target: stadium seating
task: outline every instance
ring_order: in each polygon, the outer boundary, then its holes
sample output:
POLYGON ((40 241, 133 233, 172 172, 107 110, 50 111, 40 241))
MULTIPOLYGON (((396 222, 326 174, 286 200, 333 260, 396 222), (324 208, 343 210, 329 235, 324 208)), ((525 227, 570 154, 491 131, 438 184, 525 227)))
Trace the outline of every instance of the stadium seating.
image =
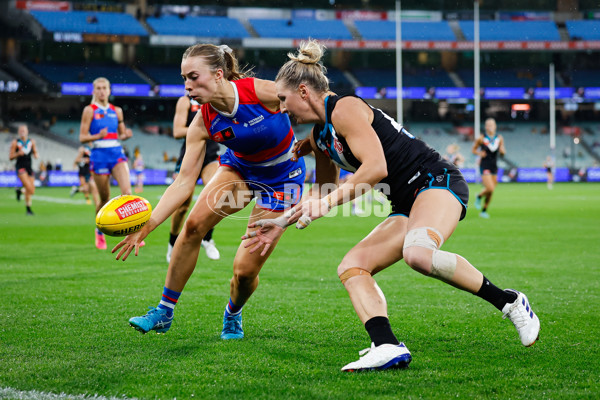
POLYGON ((325 21, 321 20, 301 19, 292 20, 284 19, 250 19, 249 22, 260 37, 267 38, 281 38, 304 39, 308 38, 342 40, 348 40, 352 39, 352 35, 341 20, 329 20, 325 21))
POLYGON ((45 79, 53 83, 68 82, 91 82, 98 77, 105 77, 112 83, 148 84, 148 83, 132 70, 126 66, 114 64, 100 65, 102 64, 72 64, 50 63, 26 63, 26 66, 45 79))
POLYGON ((158 84, 179 85, 183 85, 183 80, 181 76, 181 69, 179 65, 144 65, 140 67, 141 71, 148 75, 154 82, 158 84))
MULTIPOLYGON (((553 21, 524 21, 520 22, 508 21, 480 21, 480 40, 485 41, 502 41, 519 40, 517 41, 529 40, 560 41, 560 35, 557 27, 553 21)), ((459 21, 459 25, 463 33, 467 40, 474 40, 474 21, 459 21)))
POLYGON ((233 18, 223 17, 195 16, 187 16, 183 18, 173 15, 166 15, 159 17, 149 17, 146 21, 158 35, 176 35, 180 36, 184 35, 204 37, 231 38, 245 38, 250 36, 239 20, 233 18))
POLYGON ((600 40, 600 20, 571 20, 566 22, 566 27, 570 37, 573 40, 600 40))
POLYGON ((83 33, 106 34, 147 36, 149 34, 142 25, 131 15, 125 13, 105 12, 71 11, 66 12, 56 11, 34 11, 30 12, 40 23, 45 29, 51 32, 68 32, 83 33))
MULTIPOLYGON (((439 22, 403 22, 401 26, 402 32, 402 40, 440 40, 455 41, 457 38, 446 20, 439 22)), ((395 40, 396 35, 395 30, 395 21, 355 21, 355 25, 364 40, 395 40)))
MULTIPOLYGON (((549 71, 536 68, 525 67, 527 68, 491 69, 485 68, 480 71, 480 83, 482 87, 524 87, 524 88, 541 86, 548 87, 549 83, 549 71)), ((474 77, 472 69, 461 69, 456 72, 463 82, 468 87, 474 87, 474 77)), ((556 81, 556 86, 560 86, 556 81)))
POLYGON ((588 69, 578 69, 571 71, 570 76, 571 81, 571 85, 575 87, 586 87, 590 86, 592 87, 596 87, 600 86, 600 82, 598 70, 588 69))
MULTIPOLYGON (((441 69, 407 69, 403 71, 403 86, 408 87, 454 87, 455 85, 445 70, 441 69)), ((396 72, 392 69, 357 69, 352 71, 355 76, 363 86, 388 87, 396 85, 396 72)))

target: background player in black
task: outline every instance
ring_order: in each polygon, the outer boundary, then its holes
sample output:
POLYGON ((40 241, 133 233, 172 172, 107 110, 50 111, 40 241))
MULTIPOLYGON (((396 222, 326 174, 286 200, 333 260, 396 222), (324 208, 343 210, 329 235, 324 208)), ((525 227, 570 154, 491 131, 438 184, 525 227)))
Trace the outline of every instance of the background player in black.
POLYGON ((38 158, 38 154, 35 140, 29 139, 28 135, 29 133, 27 125, 21 124, 18 128, 18 138, 13 140, 10 147, 9 156, 10 160, 16 160, 16 168, 17 174, 25 190, 26 215, 34 215, 31 209, 32 201, 32 197, 35 192, 35 180, 32 168, 32 156, 37 159, 38 158))
MULTIPOLYGON (((186 96, 183 96, 178 99, 173 124, 173 136, 177 139, 183 138, 184 140, 180 151, 180 155, 176 165, 174 179, 179 172, 186 149, 186 143, 185 138, 189 127, 197 112, 200 108, 200 104, 186 96)), ((185 217, 193 198, 193 194, 171 215, 170 237, 166 256, 167 262, 170 262, 173 247, 178 236, 181 231, 185 217)), ((206 142, 206 152, 200 176, 205 186, 217 170, 219 165, 218 160, 218 155, 219 145, 215 142, 211 140, 206 142)), ((213 260, 217 260, 221 257, 212 237, 214 229, 210 229, 202 241, 202 246, 205 250, 208 258, 213 260)))
POLYGON ((480 135, 475 141, 472 150, 472 152, 480 157, 480 172, 484 189, 477 195, 475 203, 476 208, 481 211, 480 216, 484 218, 489 218, 487 211, 489 205, 494 191, 497 185, 497 159, 498 153, 503 157, 505 154, 504 140, 502 135, 497 135, 497 125, 495 119, 489 117, 485 122, 485 135, 480 135), (482 198, 485 199, 482 208, 482 198))
POLYGON ((245 245, 255 251, 279 238, 287 224, 295 223, 301 228, 326 214, 334 207, 349 201, 361 194, 358 187, 369 188, 382 183, 387 185, 393 210, 389 217, 347 253, 338 267, 337 272, 349 295, 355 310, 370 336, 373 345, 364 357, 343 367, 345 371, 376 369, 407 366, 411 359, 410 353, 392 332, 388 318, 386 300, 372 276, 402 259, 414 270, 476 295, 489 302, 511 319, 518 331, 523 345, 531 346, 539 334, 539 320, 531 310, 525 295, 517 291, 498 289, 463 257, 440 249, 445 240, 449 238, 464 215, 468 198, 468 186, 456 167, 443 159, 436 151, 414 137, 389 116, 354 96, 340 97, 329 91, 329 85, 320 62, 324 49, 317 41, 302 42, 298 55, 288 54, 290 60, 280 70, 276 79, 277 94, 281 102, 281 111, 290 114, 300 123, 315 123, 311 136, 300 145, 299 156, 314 150, 316 163, 316 184, 301 205, 294 207, 291 219, 285 216, 269 221, 260 221, 248 227, 261 226, 260 230, 244 236, 254 238, 245 245), (319 185, 337 182, 338 170, 335 164, 355 172, 348 180, 327 194, 318 189, 319 185))
POLYGON ((91 204, 90 195, 91 193, 96 208, 100 202, 99 194, 94 180, 91 179, 90 162, 90 158, 91 150, 86 146, 79 146, 78 153, 74 161, 74 165, 78 170, 78 174, 80 185, 78 186, 73 186, 70 195, 72 197, 79 192, 83 192, 87 204, 91 204))

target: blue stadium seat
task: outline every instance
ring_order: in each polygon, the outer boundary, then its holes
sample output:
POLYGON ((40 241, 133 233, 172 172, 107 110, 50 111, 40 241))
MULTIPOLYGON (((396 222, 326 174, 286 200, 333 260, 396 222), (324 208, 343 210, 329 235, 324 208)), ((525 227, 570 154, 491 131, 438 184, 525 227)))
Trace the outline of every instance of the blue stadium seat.
POLYGON ((282 19, 250 19, 249 21, 260 37, 267 38, 284 38, 305 39, 309 38, 321 39, 348 40, 352 39, 352 35, 341 20, 326 20, 328 21, 305 19, 290 20, 282 19))
POLYGON ((164 35, 185 35, 209 37, 230 38, 245 38, 250 36, 242 24, 237 19, 225 17, 193 16, 187 16, 183 18, 173 15, 165 15, 158 18, 154 17, 147 18, 147 22, 157 34, 164 35))
POLYGON ((566 22, 566 27, 571 39, 590 40, 600 40, 600 20, 571 20, 566 22))
MULTIPOLYGON (((557 27, 553 21, 521 21, 517 22, 511 21, 480 21, 480 40, 489 41, 504 41, 513 40, 517 41, 530 40, 541 40, 560 41, 560 35, 557 27)), ((459 25, 467 40, 474 40, 474 21, 459 21, 459 25)))
MULTIPOLYGON (((449 24, 445 20, 440 22, 402 22, 401 26, 402 32, 402 40, 436 40, 455 41, 456 37, 449 24)), ((395 21, 355 21, 355 25, 362 36, 365 40, 395 40, 395 21)))
POLYGON ((144 28, 133 16, 125 13, 105 12, 73 11, 64 12, 58 11, 34 11, 30 12, 40 23, 45 29, 51 32, 65 32, 88 33, 147 36, 148 32, 144 28), (97 22, 89 22, 91 18, 95 18, 97 22))

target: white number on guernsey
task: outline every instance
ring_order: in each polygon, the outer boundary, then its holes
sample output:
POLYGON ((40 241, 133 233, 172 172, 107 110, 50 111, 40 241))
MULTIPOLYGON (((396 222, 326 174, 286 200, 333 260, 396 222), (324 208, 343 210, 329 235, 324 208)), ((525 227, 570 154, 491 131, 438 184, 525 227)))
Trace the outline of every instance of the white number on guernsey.
POLYGON ((402 133, 411 138, 412 139, 416 138, 415 137, 405 129, 396 121, 381 110, 374 107, 371 107, 381 112, 384 117, 388 120, 389 120, 392 125, 397 131, 402 133))

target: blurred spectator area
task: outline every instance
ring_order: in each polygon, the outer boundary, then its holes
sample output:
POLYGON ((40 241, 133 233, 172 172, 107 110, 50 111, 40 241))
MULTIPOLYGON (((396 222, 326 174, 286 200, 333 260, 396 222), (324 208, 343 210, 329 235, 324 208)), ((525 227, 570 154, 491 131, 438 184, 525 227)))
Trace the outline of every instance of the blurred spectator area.
POLYGON ((191 16, 165 15, 158 17, 148 17, 146 21, 151 28, 159 35, 171 35, 186 36, 184 35, 207 37, 230 38, 245 38, 250 36, 247 31, 239 20, 232 18, 225 17, 191 16))
MULTIPOLYGON (((456 36, 446 20, 440 22, 402 22, 401 27, 402 40, 439 40, 456 41, 456 36)), ((395 40, 395 21, 355 21, 354 23, 364 40, 395 40)))
POLYGON ((144 73, 157 84, 170 85, 183 85, 183 80, 181 76, 181 69, 179 65, 147 65, 147 64, 139 67, 142 72, 144 73))
POLYGON ((566 28, 572 40, 600 40, 600 20, 573 20, 569 21, 566 21, 566 28))
MULTIPOLYGON (((527 40, 531 41, 540 40, 558 41, 561 40, 557 25, 552 21, 480 21, 480 40, 485 41, 500 41, 515 40, 520 41, 527 40)), ((474 21, 459 21, 459 25, 464 35, 467 40, 474 40, 474 21)))
MULTIPOLYGON (((406 68, 403 72, 402 78, 404 87, 455 87, 454 83, 451 79, 446 71, 440 68, 406 68)), ((363 86, 374 86, 379 88, 384 87, 396 86, 396 71, 392 69, 376 69, 366 68, 352 70, 352 73, 361 84, 363 86)))
POLYGON ((106 12, 70 11, 34 11, 30 12, 40 23, 45 29, 51 32, 63 32, 86 33, 102 34, 133 35, 145 36, 149 33, 132 15, 124 13, 106 12))
MULTIPOLYGON (((524 67, 522 68, 490 69, 481 69, 480 74, 480 83, 482 87, 523 87, 527 88, 532 87, 548 87, 549 83, 549 73, 547 69, 543 69, 531 67, 524 67)), ((461 69, 456 72, 460 78, 467 87, 474 87, 474 75, 472 69, 461 69)), ((556 86, 562 86, 556 79, 555 81, 556 86)))
POLYGON ((351 33, 341 20, 322 20, 300 19, 250 19, 249 21, 253 28, 260 37, 269 38, 281 38, 304 39, 310 38, 319 39, 348 40, 352 39, 351 33))
POLYGON ((112 83, 120 83, 143 84, 148 83, 133 70, 125 65, 113 64, 73 64, 45 62, 41 63, 29 63, 24 64, 30 69, 46 80, 53 83, 68 82, 91 82, 98 77, 105 77, 112 83))

